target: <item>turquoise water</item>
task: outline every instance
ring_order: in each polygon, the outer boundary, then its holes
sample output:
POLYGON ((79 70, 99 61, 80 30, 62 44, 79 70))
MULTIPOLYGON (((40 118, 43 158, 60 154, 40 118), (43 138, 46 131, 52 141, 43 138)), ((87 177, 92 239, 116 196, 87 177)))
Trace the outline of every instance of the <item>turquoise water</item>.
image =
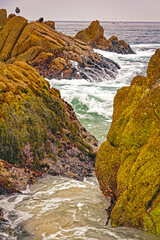
POLYGON ((98 53, 113 60, 119 64, 121 68, 118 73, 116 80, 105 80, 104 78, 102 82, 90 82, 84 79, 80 80, 73 79, 73 80, 60 80, 53 79, 49 81, 52 86, 59 89, 63 98, 72 105, 80 122, 99 140, 99 144, 106 140, 106 136, 111 124, 112 119, 113 107, 113 103, 114 97, 118 89, 124 86, 129 86, 134 76, 139 75, 146 75, 147 66, 151 56, 153 55, 156 49, 160 47, 160 44, 132 44, 131 46, 136 53, 137 54, 124 55, 113 53, 106 52, 101 50, 94 50, 98 53))
MULTIPOLYGON (((50 81, 51 86, 58 88, 61 92, 61 96, 72 105, 80 122, 99 140, 99 144, 106 140, 106 136, 111 124, 113 109, 113 99, 118 89, 124 86, 128 86, 135 75, 146 75, 147 66, 151 56, 152 56, 157 48, 160 48, 160 23, 139 23, 117 22, 100 22, 104 29, 104 34, 107 39, 114 35, 116 35, 119 39, 123 39, 130 44, 132 48, 136 53, 135 55, 124 55, 97 50, 94 50, 104 56, 113 60, 119 64, 121 68, 116 79, 108 81, 104 79, 101 83, 89 82, 85 80, 61 80, 61 81, 54 79, 50 81)), ((91 22, 56 22, 56 29, 67 35, 74 36, 79 31, 86 28, 91 22)))

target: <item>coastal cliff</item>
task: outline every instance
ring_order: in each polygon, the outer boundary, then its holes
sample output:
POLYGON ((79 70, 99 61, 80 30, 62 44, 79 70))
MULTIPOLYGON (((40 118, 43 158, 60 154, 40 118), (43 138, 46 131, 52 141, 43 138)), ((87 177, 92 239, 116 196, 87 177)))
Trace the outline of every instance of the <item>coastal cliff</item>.
POLYGON ((114 109, 112 125, 107 136, 107 141, 100 146, 97 156, 95 165, 97 177, 103 194, 111 199, 111 205, 108 211, 111 221, 112 226, 129 226, 143 229, 160 235, 160 161, 160 100, 160 49, 158 49, 152 57, 149 63, 147 71, 147 77, 138 76, 133 79, 129 87, 124 87, 117 92, 114 101, 114 109))
POLYGON ((73 38, 56 31, 54 22, 49 21, 47 22, 42 22, 38 21, 29 23, 26 19, 20 16, 14 16, 6 18, 6 11, 1 9, 0 14, 0 60, 5 62, 12 63, 15 61, 24 61, 34 68, 44 77, 50 79, 54 78, 63 79, 77 79, 84 78, 93 81, 101 81, 104 79, 112 79, 116 77, 117 71, 120 67, 114 62, 94 52, 91 46, 76 38, 73 38))
POLYGON ((119 39, 115 36, 112 36, 111 38, 107 40, 104 36, 104 30, 102 26, 100 24, 98 20, 94 21, 89 25, 89 27, 84 30, 79 31, 76 35, 75 38, 79 39, 90 45, 92 48, 99 49, 106 51, 119 53, 124 54, 134 54, 134 52, 128 44, 123 40, 117 40, 119 39))

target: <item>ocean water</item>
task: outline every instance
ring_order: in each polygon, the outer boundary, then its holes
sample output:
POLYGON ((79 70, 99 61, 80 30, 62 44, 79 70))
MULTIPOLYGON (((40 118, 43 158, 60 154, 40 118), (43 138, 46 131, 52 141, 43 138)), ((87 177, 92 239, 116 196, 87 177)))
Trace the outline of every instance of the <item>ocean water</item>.
MULTIPOLYGON (((160 238, 154 235, 132 228, 112 228, 109 224, 106 228, 105 224, 107 217, 105 209, 109 206, 109 201, 105 199, 100 190, 96 178, 92 178, 86 179, 82 182, 61 177, 46 176, 42 179, 39 179, 35 184, 27 187, 23 194, 17 194, 10 196, 0 196, 0 207, 5 208, 4 213, 7 220, 0 229, 0 239, 5 240, 102 240, 158 240, 160 238)), ((117 90, 122 87, 129 85, 134 76, 139 75, 146 75, 147 66, 151 56, 152 56, 157 48, 160 48, 160 23, 114 23, 102 22, 105 32, 105 36, 108 38, 115 34, 120 39, 126 40, 131 46, 136 53, 135 55, 124 55, 97 50, 96 52, 117 62, 121 67, 115 80, 106 81, 105 78, 101 83, 91 82, 84 80, 60 80, 53 79, 49 81, 52 86, 58 88, 61 92, 61 96, 72 105, 80 121, 92 134, 96 136, 100 143, 106 140, 106 136, 112 120, 113 106, 113 100, 117 90)), ((80 30, 88 26, 90 22, 57 22, 56 25, 57 30, 69 35, 73 36, 80 30)))
MULTIPOLYGON (((137 54, 124 55, 97 50, 94 51, 104 56, 113 60, 119 64, 121 68, 116 79, 114 80, 104 80, 99 83, 90 82, 84 79, 80 80, 60 80, 53 79, 49 81, 52 86, 59 89, 63 98, 72 105, 80 122, 99 140, 99 144, 106 140, 106 136, 111 124, 113 109, 113 99, 118 89, 124 86, 128 86, 135 75, 142 75, 146 76, 147 66, 151 56, 152 56, 157 48, 160 48, 160 23, 130 23, 124 22, 120 23, 116 22, 102 22, 101 24, 104 28, 104 35, 108 40, 112 35, 116 35, 120 39, 122 39, 129 43, 132 48, 137 54)), ((86 28, 91 22, 57 22, 56 25, 57 30, 68 35, 73 36, 79 31, 86 28)))

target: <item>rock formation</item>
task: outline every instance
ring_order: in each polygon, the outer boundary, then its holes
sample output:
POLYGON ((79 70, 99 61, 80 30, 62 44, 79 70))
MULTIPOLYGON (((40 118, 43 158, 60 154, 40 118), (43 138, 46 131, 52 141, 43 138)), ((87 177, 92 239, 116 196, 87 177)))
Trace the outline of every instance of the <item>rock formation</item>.
POLYGON ((134 52, 128 44, 123 40, 118 40, 118 38, 114 36, 112 36, 108 41, 104 36, 104 30, 102 26, 100 26, 100 24, 98 20, 97 21, 93 21, 89 26, 89 27, 84 30, 82 30, 76 34, 76 38, 81 40, 88 44, 94 48, 104 50, 106 51, 119 53, 124 54, 133 54, 134 52))
POLYGON ((7 11, 4 9, 0 9, 0 31, 1 31, 7 22, 7 11))
POLYGON ((50 89, 49 83, 45 80, 31 67, 26 63, 22 61, 16 61, 12 64, 8 64, 0 62, 0 137, 0 165, 0 193, 5 192, 11 192, 15 190, 20 191, 25 186, 27 182, 33 180, 35 176, 40 174, 34 172, 40 171, 42 173, 49 173, 53 175, 60 175, 81 180, 86 176, 92 176, 94 171, 94 160, 97 148, 97 140, 86 131, 79 122, 76 117, 72 107, 61 98, 59 91, 54 88, 50 89), (19 181, 20 177, 17 176, 23 176, 23 181, 19 181), (18 170, 15 168, 22 168, 24 169, 18 170))
POLYGON ((73 38, 65 35, 54 30, 55 27, 54 22, 50 21, 46 22, 34 22, 28 23, 26 19, 19 16, 8 18, 6 23, 0 32, 0 60, 7 62, 12 63, 17 60, 23 61, 27 62, 30 66, 34 67, 42 76, 50 79, 53 78, 59 78, 57 79, 65 78, 69 79, 74 78, 83 78, 88 79, 91 81, 101 81, 104 79, 111 79, 116 77, 117 73, 118 65, 112 61, 101 56, 94 52, 90 46, 83 42, 78 39, 73 38))
MULTIPOLYGON (((11 194, 17 192, 19 193, 22 190, 27 186, 27 184, 33 183, 36 177, 38 177, 42 176, 41 172, 37 171, 36 172, 27 168, 19 168, 15 167, 11 164, 5 161, 0 159, 0 194, 11 194)), ((0 214, 1 216, 1 211, 0 214)))
POLYGON ((107 141, 102 144, 98 152, 98 155, 96 161, 96 174, 103 193, 111 198, 112 205, 109 210, 111 213, 111 222, 112 226, 128 226, 135 227, 150 231, 157 234, 160 234, 160 143, 160 70, 160 49, 158 49, 152 57, 149 63, 147 73, 147 77, 139 76, 135 77, 129 87, 124 87, 117 92, 114 101, 114 108, 113 119, 111 127, 107 137, 107 141))

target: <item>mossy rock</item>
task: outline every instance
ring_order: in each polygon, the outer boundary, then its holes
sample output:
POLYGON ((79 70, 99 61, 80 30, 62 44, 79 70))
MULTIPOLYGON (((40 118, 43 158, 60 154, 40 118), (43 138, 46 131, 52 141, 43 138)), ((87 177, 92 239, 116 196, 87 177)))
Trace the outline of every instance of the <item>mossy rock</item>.
POLYGON ((58 90, 53 88, 51 90, 49 83, 45 80, 31 67, 26 63, 22 61, 16 61, 12 64, 7 64, 0 62, 0 140, 1 138, 0 147, 0 155, 2 159, 18 167, 26 167, 36 170, 41 170, 41 161, 45 158, 52 159, 55 163, 56 157, 57 142, 59 142, 59 146, 61 146, 61 151, 65 154, 67 148, 67 144, 77 150, 77 159, 80 152, 85 155, 88 160, 94 161, 95 156, 91 158, 91 153, 95 153, 91 145, 87 143, 92 139, 91 135, 88 135, 87 139, 83 140, 83 129, 76 117, 71 106, 62 99, 58 90), (54 139, 55 145, 51 143, 51 139, 54 139), (63 144, 61 144, 59 140, 61 140, 63 144))
POLYGON ((160 148, 159 144, 160 138, 160 86, 159 82, 160 66, 159 64, 160 52, 158 49, 150 60, 147 77, 139 76, 135 77, 132 81, 131 86, 120 89, 117 93, 114 100, 114 107, 113 120, 107 138, 108 141, 104 143, 100 148, 96 160, 96 174, 103 192, 104 193, 110 187, 113 193, 112 198, 114 202, 114 206, 111 215, 111 222, 112 226, 127 226, 141 228, 160 235, 160 230, 159 226, 160 218, 160 206, 159 202, 160 198, 159 192, 160 178, 160 148), (118 167, 117 168, 113 175, 114 166, 118 167), (110 183, 112 178, 112 184, 110 183))

